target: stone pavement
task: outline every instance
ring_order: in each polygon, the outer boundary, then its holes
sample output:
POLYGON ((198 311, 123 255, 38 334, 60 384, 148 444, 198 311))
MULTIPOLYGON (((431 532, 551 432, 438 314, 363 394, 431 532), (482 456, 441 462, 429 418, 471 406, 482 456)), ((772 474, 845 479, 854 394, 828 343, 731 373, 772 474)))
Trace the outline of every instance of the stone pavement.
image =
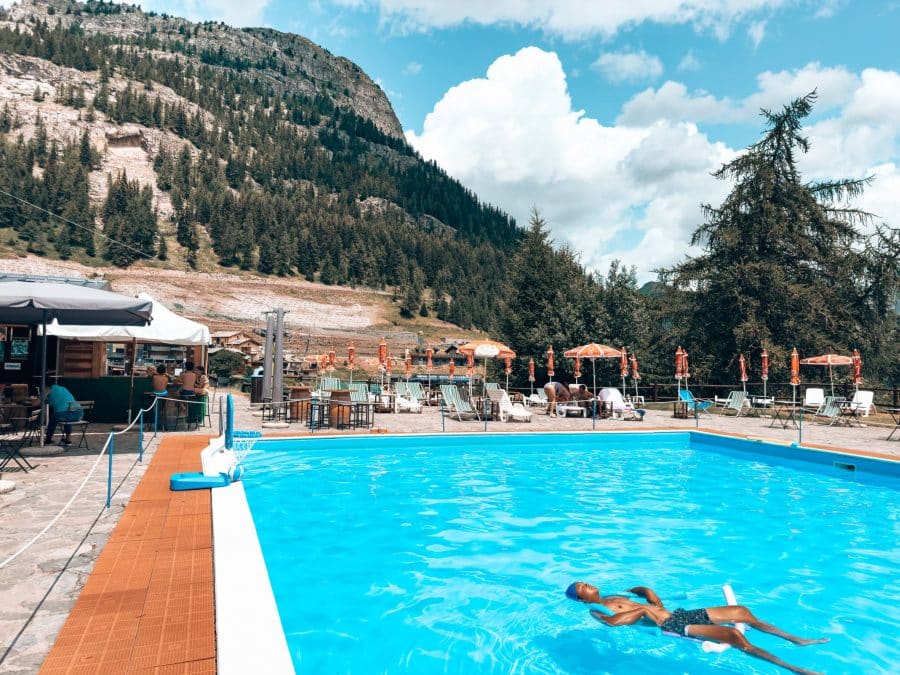
MULTIPOLYGON (((143 463, 137 463, 137 434, 131 433, 117 437, 113 476, 114 493, 110 510, 105 508, 107 460, 105 456, 79 496, 58 522, 19 558, 0 570, 0 673, 34 673, 45 658, 109 536, 158 445, 159 439, 147 439, 143 463)), ((0 563, 43 528, 69 500, 90 469, 105 438, 102 433, 91 434, 92 452, 76 451, 32 458, 37 468, 27 474, 6 470, 2 478, 15 482, 15 491, 0 495, 0 563)), ((870 424, 862 428, 831 427, 803 422, 803 443, 900 457, 900 442, 887 440, 889 418, 878 418, 885 426, 870 424)), ((798 429, 769 428, 769 418, 733 418, 717 414, 699 418, 699 428, 785 443, 798 441, 798 429)), ((671 404, 650 404, 644 421, 596 420, 596 431, 645 430, 660 428, 698 428, 695 419, 673 419, 671 404)), ((394 433, 441 432, 441 415, 438 407, 426 407, 421 414, 375 414, 375 428, 394 433)), ((531 423, 487 422, 488 432, 591 431, 593 420, 581 418, 552 418, 538 412, 531 423)), ((262 430, 264 435, 309 434, 304 425, 293 424, 287 429, 262 429, 259 411, 253 411, 246 396, 235 395, 237 428, 262 430)), ((448 416, 444 421, 447 433, 484 432, 484 422, 475 421, 460 422, 448 416)), ((203 435, 217 432, 217 418, 213 415, 213 431, 205 427, 190 433, 203 435)))

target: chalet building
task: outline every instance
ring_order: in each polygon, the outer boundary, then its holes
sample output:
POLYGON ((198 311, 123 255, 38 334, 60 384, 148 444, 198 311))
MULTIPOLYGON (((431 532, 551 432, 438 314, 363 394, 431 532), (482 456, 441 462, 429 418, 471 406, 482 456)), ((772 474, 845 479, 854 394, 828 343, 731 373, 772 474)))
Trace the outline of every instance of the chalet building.
POLYGON ((254 362, 261 359, 263 350, 261 338, 251 333, 248 333, 242 330, 233 330, 229 331, 219 331, 211 333, 211 339, 214 347, 226 348, 234 351, 238 351, 248 357, 254 362))

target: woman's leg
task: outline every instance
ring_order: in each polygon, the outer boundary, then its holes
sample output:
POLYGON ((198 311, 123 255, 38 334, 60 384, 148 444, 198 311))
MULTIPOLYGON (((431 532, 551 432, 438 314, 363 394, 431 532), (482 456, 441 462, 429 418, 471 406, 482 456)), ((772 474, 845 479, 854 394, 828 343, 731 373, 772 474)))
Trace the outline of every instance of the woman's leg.
POLYGON ((684 632, 691 637, 708 639, 731 645, 757 658, 767 661, 796 673, 804 675, 815 675, 814 671, 807 670, 787 663, 774 655, 751 644, 742 633, 733 627, 710 625, 689 625, 684 632))
POLYGON ((788 640, 795 644, 803 646, 820 643, 827 642, 828 638, 816 639, 806 639, 788 633, 773 625, 761 621, 752 614, 747 607, 739 605, 716 607, 706 609, 709 619, 715 623, 745 623, 753 628, 788 640))

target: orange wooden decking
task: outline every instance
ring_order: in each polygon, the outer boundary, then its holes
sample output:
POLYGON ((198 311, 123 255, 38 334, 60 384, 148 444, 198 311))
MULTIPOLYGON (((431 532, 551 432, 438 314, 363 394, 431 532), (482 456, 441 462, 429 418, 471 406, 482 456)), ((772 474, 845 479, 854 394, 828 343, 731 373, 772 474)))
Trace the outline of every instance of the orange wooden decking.
POLYGON ((40 672, 44 675, 79 674, 216 673, 216 666, 210 490, 170 492, 168 479, 172 473, 200 470, 199 453, 208 442, 207 436, 165 437, 109 539, 40 672))

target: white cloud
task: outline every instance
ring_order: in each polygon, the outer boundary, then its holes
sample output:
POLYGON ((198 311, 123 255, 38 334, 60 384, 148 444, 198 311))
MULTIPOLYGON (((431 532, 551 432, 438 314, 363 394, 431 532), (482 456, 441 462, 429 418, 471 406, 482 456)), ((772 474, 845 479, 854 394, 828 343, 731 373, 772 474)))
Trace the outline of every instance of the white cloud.
POLYGON ((650 88, 637 94, 624 104, 618 122, 623 124, 642 125, 658 120, 722 123, 749 122, 756 120, 761 109, 776 109, 793 99, 816 89, 819 96, 815 113, 820 114, 840 106, 847 102, 855 88, 859 86, 859 76, 841 67, 824 67, 816 61, 794 71, 766 71, 757 76, 757 91, 742 99, 718 98, 702 90, 691 92, 680 82, 667 81, 657 89, 650 88))
POLYGON ((553 0, 419 0, 331 0, 336 4, 353 7, 377 6, 383 21, 396 31, 405 32, 449 27, 469 23, 484 25, 507 24, 537 29, 569 39, 580 39, 594 35, 610 35, 645 22, 668 24, 690 24, 700 31, 712 31, 721 38, 726 37, 735 22, 763 10, 769 10, 790 4, 792 0, 643 0, 629 2, 602 0, 565 1, 553 0))
POLYGON ((688 51, 679 63, 677 67, 677 71, 695 71, 700 69, 701 65, 699 60, 694 55, 692 51, 688 51))
POLYGON ((263 13, 272 0, 144 0, 140 3, 144 10, 165 13, 195 21, 211 20, 216 21, 222 21, 231 26, 260 26, 263 22, 263 13))
POLYGON ((466 81, 450 89, 426 118, 422 133, 407 132, 408 139, 425 158, 434 159, 451 174, 476 191, 481 198, 505 208, 524 224, 533 203, 537 205, 550 223, 556 241, 567 241, 583 253, 583 263, 604 272, 613 256, 639 266, 645 279, 652 268, 675 261, 687 248, 691 232, 700 220, 699 203, 720 198, 725 188, 709 174, 733 154, 725 145, 712 143, 691 124, 660 122, 642 128, 605 126, 572 107, 563 70, 557 55, 531 47, 495 60, 483 78, 466 81))
POLYGON ((651 79, 656 79, 663 73, 663 66, 659 58, 642 50, 635 52, 629 51, 604 53, 593 63, 591 67, 601 72, 608 81, 615 83, 632 82, 651 79))
POLYGON ((417 62, 412 61, 405 66, 403 70, 403 74, 415 76, 422 72, 423 65, 417 62))
POLYGON ((525 224, 531 205, 536 204, 548 220, 554 238, 582 251, 585 265, 604 273, 613 257, 637 266, 641 280, 651 279, 651 269, 673 264, 689 253, 690 234, 701 221, 700 203, 719 204, 731 186, 709 174, 734 157, 737 151, 702 134, 694 120, 747 121, 761 104, 773 108, 811 89, 810 78, 817 81, 823 94, 816 111, 832 113, 806 128, 813 150, 800 158, 800 168, 807 179, 876 176, 875 182, 856 204, 896 227, 900 213, 900 73, 867 68, 860 75, 812 64, 798 71, 760 74, 758 91, 742 100, 721 99, 703 92, 688 94, 684 85, 670 81, 652 93, 658 106, 683 106, 676 113, 604 125, 572 106, 562 65, 556 54, 530 47, 495 60, 484 77, 467 81, 449 89, 427 117, 421 133, 407 132, 407 138, 425 158, 432 159, 490 203, 499 205, 525 224))
POLYGON ((766 25, 766 21, 755 21, 750 24, 748 28, 748 35, 753 43, 754 49, 759 47, 765 36, 766 25))

